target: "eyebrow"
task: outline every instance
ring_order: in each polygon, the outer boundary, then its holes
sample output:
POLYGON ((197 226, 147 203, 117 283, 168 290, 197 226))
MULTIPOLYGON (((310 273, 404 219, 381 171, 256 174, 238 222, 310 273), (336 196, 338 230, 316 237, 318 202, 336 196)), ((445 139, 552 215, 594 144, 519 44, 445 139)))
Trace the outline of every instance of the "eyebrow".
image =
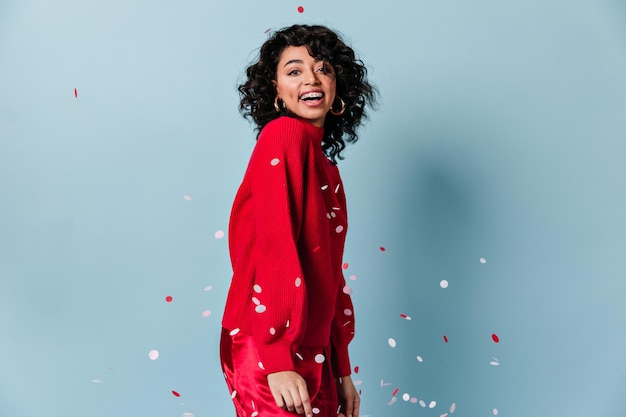
MULTIPOLYGON (((290 64, 295 64, 293 63, 301 64, 305 63, 301 60, 299 59, 291 59, 293 60, 289 60, 286 64, 285 62, 284 67, 288 66, 290 64)), ((323 60, 319 59, 315 59, 314 63, 323 62, 323 60)))

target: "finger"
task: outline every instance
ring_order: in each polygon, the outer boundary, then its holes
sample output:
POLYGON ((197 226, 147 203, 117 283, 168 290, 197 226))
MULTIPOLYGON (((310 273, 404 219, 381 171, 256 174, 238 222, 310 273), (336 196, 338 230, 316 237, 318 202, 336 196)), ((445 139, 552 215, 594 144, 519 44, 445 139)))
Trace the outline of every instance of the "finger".
POLYGON ((306 385, 305 381, 303 384, 298 387, 299 391, 299 395, 302 402, 302 410, 306 417, 313 417, 312 406, 309 395, 306 385))
POLYGON ((355 397, 355 399, 353 409, 352 417, 359 417, 360 409, 360 398, 357 394, 355 397))
POLYGON ((285 406, 284 408, 291 412, 295 411, 294 401, 290 392, 286 390, 285 390, 282 395, 284 402, 285 406))
POLYGON ((270 389, 270 390, 275 401, 277 407, 281 408, 285 408, 286 406, 281 393, 279 392, 275 392, 274 390, 270 389))

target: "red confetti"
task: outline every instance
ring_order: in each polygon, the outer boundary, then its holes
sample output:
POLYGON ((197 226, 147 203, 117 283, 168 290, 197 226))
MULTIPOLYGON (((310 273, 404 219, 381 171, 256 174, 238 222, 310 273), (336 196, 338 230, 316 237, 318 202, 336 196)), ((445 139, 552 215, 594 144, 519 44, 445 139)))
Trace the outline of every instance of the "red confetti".
POLYGON ((359 366, 355 366, 354 371, 357 375, 359 371, 359 366))
POLYGON ((298 10, 299 13, 303 13, 304 11, 304 10, 303 6, 299 6, 297 10, 298 10))
POLYGON ((165 300, 169 303, 173 301, 173 297, 171 296, 166 296, 165 300))
POLYGON ((318 251, 320 248, 320 246, 318 246, 314 248, 313 251, 314 252, 318 251))
POLYGON ((405 319, 409 317, 405 314, 400 314, 400 318, 401 317, 405 319))
POLYGON ((492 339, 495 343, 499 343, 499 338, 496 334, 492 334, 492 339))
POLYGON ((394 396, 399 392, 399 388, 397 388, 393 391, 392 396, 394 396))
POLYGON ((386 250, 386 248, 381 246, 379 249, 381 250, 379 251, 385 252, 386 250))
POLYGON ((448 343, 448 339, 446 335, 444 335, 443 338, 445 343, 448 343))
POLYGON ((344 268, 342 269, 347 269, 349 268, 349 264, 347 263, 343 263, 342 267, 344 268))
POLYGON ((180 397, 180 395, 177 391, 173 390, 172 389, 172 394, 176 397, 180 397))
POLYGON ((266 29, 264 33, 268 33, 271 29, 272 28, 267 28, 269 29, 266 29))
POLYGON ((77 99, 77 90, 75 87, 74 92, 74 94, 77 99))

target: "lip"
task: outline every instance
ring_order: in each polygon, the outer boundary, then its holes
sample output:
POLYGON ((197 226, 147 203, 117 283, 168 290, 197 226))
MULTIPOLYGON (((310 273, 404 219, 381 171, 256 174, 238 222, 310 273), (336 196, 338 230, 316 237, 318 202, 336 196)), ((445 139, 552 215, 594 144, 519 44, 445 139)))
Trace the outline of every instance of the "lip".
POLYGON ((312 93, 320 93, 324 96, 320 99, 323 99, 325 95, 325 93, 321 90, 309 90, 302 93, 298 96, 299 100, 302 100, 301 97, 307 94, 312 93))

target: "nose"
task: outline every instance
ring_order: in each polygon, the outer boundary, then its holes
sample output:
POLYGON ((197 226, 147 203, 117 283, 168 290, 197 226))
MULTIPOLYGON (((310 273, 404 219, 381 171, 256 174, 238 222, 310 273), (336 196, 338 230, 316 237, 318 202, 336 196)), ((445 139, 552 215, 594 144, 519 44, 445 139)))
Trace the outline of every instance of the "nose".
POLYGON ((308 85, 315 85, 319 83, 319 79, 317 74, 314 71, 310 71, 305 80, 305 84, 308 85))

